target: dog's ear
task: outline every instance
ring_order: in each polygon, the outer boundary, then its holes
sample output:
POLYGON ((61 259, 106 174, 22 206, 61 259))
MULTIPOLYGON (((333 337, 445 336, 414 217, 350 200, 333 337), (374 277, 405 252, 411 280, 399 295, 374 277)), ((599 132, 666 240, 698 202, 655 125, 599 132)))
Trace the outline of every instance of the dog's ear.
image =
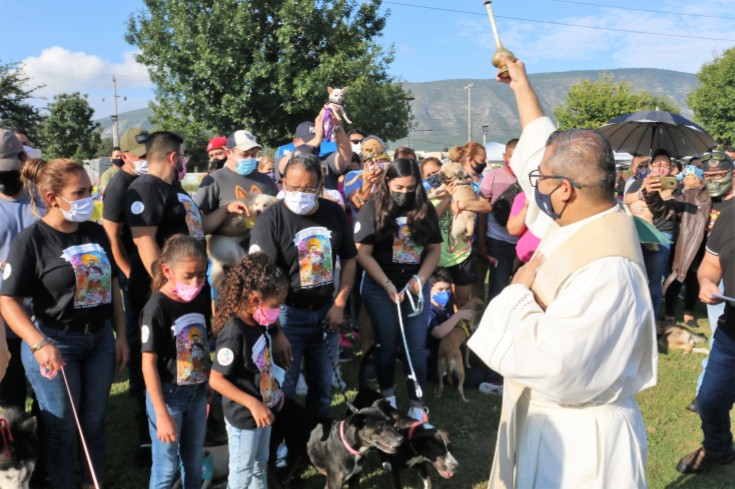
POLYGON ((343 94, 347 92, 349 87, 347 86, 346 86, 342 88, 342 92, 343 94))
POLYGON ((333 91, 333 88, 330 86, 328 86, 327 91, 328 89, 328 94, 330 94, 331 95, 333 91))
POLYGON ((366 415, 358 412, 352 415, 352 424, 353 424, 359 429, 363 428, 365 426, 366 420, 367 419, 366 415))
POLYGON ((35 416, 32 416, 26 420, 20 425, 20 429, 24 431, 26 431, 30 433, 35 433, 37 426, 37 420, 35 416))

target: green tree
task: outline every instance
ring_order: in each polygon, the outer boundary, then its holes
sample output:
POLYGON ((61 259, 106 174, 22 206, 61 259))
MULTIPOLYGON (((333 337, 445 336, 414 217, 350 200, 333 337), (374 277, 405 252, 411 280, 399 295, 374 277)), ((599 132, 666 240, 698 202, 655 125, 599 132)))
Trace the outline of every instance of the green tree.
POLYGON ((704 64, 697 75, 699 83, 699 87, 688 95, 687 102, 694 112, 696 120, 701 123, 720 144, 728 146, 735 144, 735 48, 730 48, 709 63, 704 64))
POLYGON ((679 108, 673 103, 664 98, 653 95, 647 92, 631 93, 631 83, 614 80, 614 75, 604 72, 596 81, 584 80, 570 87, 565 104, 555 107, 554 113, 560 129, 581 128, 596 129, 618 116, 627 113, 645 110, 653 110, 657 108, 663 111, 678 112, 679 108))
POLYGON ((43 87, 42 85, 29 88, 30 77, 25 74, 22 67, 17 63, 0 63, 0 127, 7 128, 21 128, 33 141, 36 136, 37 127, 41 120, 40 111, 29 103, 35 91, 43 87))
POLYGON ((379 12, 381 0, 144 0, 145 9, 130 18, 126 40, 140 49, 137 60, 147 66, 151 79, 156 85, 156 101, 152 105, 155 123, 200 140, 217 133, 226 134, 237 128, 248 128, 266 145, 278 145, 291 138, 299 121, 313 120, 327 98, 327 87, 350 87, 345 99, 345 109, 355 127, 391 140, 407 136, 410 118, 406 91, 386 70, 393 59, 393 49, 384 50, 376 40, 381 35, 387 17, 379 12))
POLYGON ((98 151, 101 136, 100 125, 92 121, 93 111, 87 100, 87 95, 76 92, 69 94, 61 94, 54 96, 54 101, 48 105, 49 114, 45 117, 39 128, 39 135, 45 158, 63 157, 79 161, 99 156, 98 151))

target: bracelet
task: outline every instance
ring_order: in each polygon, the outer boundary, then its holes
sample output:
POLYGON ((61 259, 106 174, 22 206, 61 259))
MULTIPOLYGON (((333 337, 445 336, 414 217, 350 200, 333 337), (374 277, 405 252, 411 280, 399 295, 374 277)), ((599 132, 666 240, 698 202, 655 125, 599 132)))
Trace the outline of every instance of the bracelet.
POLYGON ((383 288, 386 290, 389 285, 392 285, 392 283, 390 279, 386 279, 385 283, 383 284, 383 288))
POLYGON ((39 341, 36 345, 31 348, 31 352, 34 353, 46 346, 50 344, 51 344, 51 340, 47 339, 49 338, 44 338, 43 340, 39 341))

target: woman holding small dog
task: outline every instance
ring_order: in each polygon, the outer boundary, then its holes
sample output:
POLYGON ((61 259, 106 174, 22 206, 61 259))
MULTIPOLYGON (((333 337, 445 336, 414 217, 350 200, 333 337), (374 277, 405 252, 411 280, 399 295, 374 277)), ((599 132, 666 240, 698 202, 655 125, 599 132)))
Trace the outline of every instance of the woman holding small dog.
MULTIPOLYGON (((128 349, 117 270, 107 236, 100 225, 88 221, 93 209, 90 179, 81 164, 67 159, 53 159, 49 161, 35 160, 23 168, 22 177, 35 185, 31 194, 32 206, 47 208, 46 214, 15 237, 5 264, 0 299, 0 311, 12 330, 22 338, 21 355, 26 374, 39 402, 44 429, 43 445, 50 481, 55 489, 77 489, 73 451, 79 438, 66 384, 71 391, 96 475, 103 476, 105 453, 105 419, 115 363, 120 371, 128 361, 128 349), (22 306, 25 297, 32 298, 34 321, 22 306), (113 324, 118 335, 113 336, 113 324)), ((83 463, 80 470, 84 488, 92 487, 93 477, 87 464, 83 463)))
POLYGON ((267 468, 271 427, 275 419, 273 411, 280 409, 284 401, 284 396, 274 376, 269 327, 274 328, 280 312, 280 305, 285 301, 288 290, 288 281, 284 273, 264 253, 255 253, 247 256, 228 273, 221 294, 221 307, 214 322, 213 331, 217 336, 215 357, 210 378, 210 386, 223 396, 223 406, 228 434, 229 456, 228 489, 267 489, 267 468))
MULTIPOLYGON (((389 165, 374 197, 366 202, 358 214, 354 230, 358 253, 358 261, 365 271, 362 283, 361 294, 373 326, 377 347, 375 355, 376 374, 383 396, 395 406, 394 379, 395 360, 400 340, 399 319, 395 304, 400 304, 410 358, 422 389, 426 382, 426 357, 425 353, 426 327, 429 309, 420 305, 414 309, 406 298, 407 292, 416 297, 430 294, 428 280, 439 262, 442 238, 435 209, 429 202, 421 181, 421 173, 415 161, 410 159, 398 159, 389 165)), ((409 415, 420 421, 425 421, 424 407, 411 382, 407 380, 410 405, 409 415)))

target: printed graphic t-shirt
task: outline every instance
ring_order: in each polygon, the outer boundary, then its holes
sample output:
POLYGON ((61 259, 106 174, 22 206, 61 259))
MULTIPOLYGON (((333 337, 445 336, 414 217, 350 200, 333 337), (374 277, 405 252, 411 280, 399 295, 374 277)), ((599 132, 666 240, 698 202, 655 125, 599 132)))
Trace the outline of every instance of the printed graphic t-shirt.
POLYGON ((112 317, 112 278, 117 276, 118 271, 113 259, 109 242, 106 234, 101 226, 92 222, 81 222, 76 232, 64 233, 54 229, 44 222, 39 220, 18 234, 12 244, 3 273, 3 281, 0 294, 19 297, 31 297, 33 301, 33 313, 42 321, 54 327, 59 327, 73 323, 77 325, 103 321, 112 317))
MULTIPOLYGON (((271 338, 265 327, 258 325, 250 326, 238 318, 234 318, 224 326, 217 335, 216 352, 212 369, 218 372, 244 392, 260 400, 268 408, 273 409, 278 405, 283 395, 272 373, 272 361, 271 338)), ((239 429, 255 429, 257 426, 250 411, 238 403, 223 396, 223 407, 224 415, 228 422, 239 429)))
POLYGON ((330 302, 334 291, 334 274, 336 258, 343 260, 354 258, 357 254, 354 242, 343 210, 338 204, 319 197, 319 205, 317 211, 310 215, 298 215, 289 210, 283 201, 266 209, 256 222, 251 234, 249 253, 264 252, 289 276, 290 283, 286 303, 297 308, 318 308, 330 302))
MULTIPOLYGON (((357 221, 354 227, 354 238, 356 242, 373 246, 372 256, 399 291, 404 287, 414 274, 418 273, 426 252, 425 247, 413 242, 405 215, 400 215, 395 218, 399 229, 395 236, 386 236, 381 239, 376 239, 375 216, 375 200, 371 198, 361 209, 357 216, 357 221)), ((434 232, 428 237, 427 244, 442 244, 442 237, 437 216, 434 207, 429 205, 427 219, 434 222, 434 232)))
POLYGON ((157 369, 162 382, 180 385, 193 385, 208 381, 208 377, 210 365, 207 333, 211 319, 210 287, 206 285, 190 303, 177 302, 160 292, 153 294, 142 311, 140 320, 142 351, 158 354, 157 369))

